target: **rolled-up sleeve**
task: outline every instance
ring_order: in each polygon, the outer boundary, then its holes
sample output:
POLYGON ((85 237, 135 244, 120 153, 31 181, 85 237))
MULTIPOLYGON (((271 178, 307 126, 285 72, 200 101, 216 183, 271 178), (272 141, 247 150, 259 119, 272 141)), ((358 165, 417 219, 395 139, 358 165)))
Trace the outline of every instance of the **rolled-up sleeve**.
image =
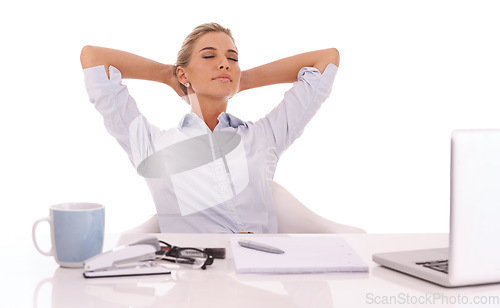
POLYGON ((134 121, 140 117, 143 123, 143 128, 148 128, 149 124, 143 118, 137 107, 135 100, 130 95, 126 86, 122 84, 122 77, 120 71, 111 65, 109 68, 109 79, 106 73, 104 65, 84 69, 84 76, 86 88, 89 96, 90 101, 101 114, 103 116, 104 124, 109 133, 116 139, 129 156, 133 162, 133 152, 136 147, 135 143, 140 141, 135 137, 131 141, 129 128, 134 121))
POLYGON ((255 123, 255 125, 261 128, 269 145, 273 148, 278 158, 301 134, 305 127, 319 109, 322 103, 327 99, 330 94, 332 87, 338 68, 333 64, 329 64, 322 74, 319 70, 309 67, 305 67, 300 70, 298 74, 298 81, 294 83, 292 88, 286 92, 283 99, 277 107, 272 110, 269 114, 255 123))

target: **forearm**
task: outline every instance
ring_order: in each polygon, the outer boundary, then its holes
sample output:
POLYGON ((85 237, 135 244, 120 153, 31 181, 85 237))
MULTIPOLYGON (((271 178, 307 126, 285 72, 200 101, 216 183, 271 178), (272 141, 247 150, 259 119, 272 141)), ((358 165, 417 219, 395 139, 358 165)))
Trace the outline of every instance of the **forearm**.
POLYGON ((242 73, 240 84, 240 91, 274 84, 285 83, 290 83, 296 81, 299 70, 303 67, 315 67, 322 73, 328 64, 332 63, 338 66, 339 64, 339 54, 336 48, 329 49, 326 49, 304 53, 282 59, 247 70, 242 73))
POLYGON ((110 65, 117 68, 122 73, 122 78, 139 79, 154 81, 170 84, 173 76, 174 76, 172 65, 166 65, 137 55, 127 52, 119 50, 107 48, 91 46, 86 46, 82 49, 80 58, 83 69, 100 65, 104 65, 109 78, 109 67, 110 65))

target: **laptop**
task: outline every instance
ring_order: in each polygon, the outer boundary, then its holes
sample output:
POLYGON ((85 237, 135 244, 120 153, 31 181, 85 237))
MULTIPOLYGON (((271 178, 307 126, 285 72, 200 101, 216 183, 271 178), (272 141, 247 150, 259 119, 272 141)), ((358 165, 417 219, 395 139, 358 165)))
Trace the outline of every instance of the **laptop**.
POLYGON ((454 130, 451 137, 451 179, 449 247, 433 249, 379 253, 372 255, 373 261, 385 267, 426 280, 445 287, 455 287, 500 282, 500 130, 454 130))

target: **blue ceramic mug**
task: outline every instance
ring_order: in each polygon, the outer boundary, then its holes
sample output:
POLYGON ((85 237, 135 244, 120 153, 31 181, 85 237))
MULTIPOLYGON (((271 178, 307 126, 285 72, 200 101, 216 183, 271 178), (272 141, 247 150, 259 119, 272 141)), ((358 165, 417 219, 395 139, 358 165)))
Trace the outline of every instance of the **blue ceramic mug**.
POLYGON ((83 262, 87 259, 101 253, 103 246, 105 219, 103 205, 94 203, 66 203, 50 206, 50 216, 36 221, 33 226, 32 231, 33 242, 37 250, 42 254, 48 256, 54 256, 57 263, 63 267, 83 267, 83 262), (52 248, 48 251, 43 251, 39 246, 36 239, 36 228, 41 221, 47 221, 50 225, 52 248))

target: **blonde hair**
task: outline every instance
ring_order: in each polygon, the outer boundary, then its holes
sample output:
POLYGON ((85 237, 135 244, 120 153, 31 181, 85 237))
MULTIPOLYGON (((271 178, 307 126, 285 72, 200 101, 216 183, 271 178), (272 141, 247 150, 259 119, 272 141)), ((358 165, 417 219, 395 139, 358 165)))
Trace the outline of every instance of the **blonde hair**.
MULTIPOLYGON (((205 34, 211 32, 222 32, 228 35, 234 43, 235 41, 230 30, 222 26, 217 23, 205 23, 194 28, 192 32, 186 37, 177 55, 177 60, 175 65, 176 69, 179 66, 184 67, 188 65, 193 51, 194 46, 197 40, 205 34)), ((187 88, 182 84, 180 84, 181 89, 187 96, 187 88)), ((176 74, 176 70, 174 70, 174 74, 176 74)))

